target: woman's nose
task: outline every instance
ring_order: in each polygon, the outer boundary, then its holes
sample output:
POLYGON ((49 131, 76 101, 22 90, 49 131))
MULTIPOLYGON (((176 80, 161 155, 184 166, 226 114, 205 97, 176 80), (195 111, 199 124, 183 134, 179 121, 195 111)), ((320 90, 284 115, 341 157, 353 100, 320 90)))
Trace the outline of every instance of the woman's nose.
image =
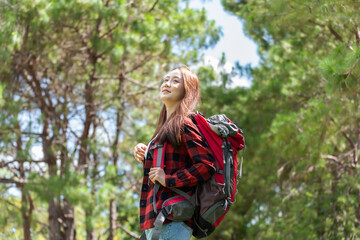
POLYGON ((164 86, 170 87, 171 85, 171 81, 170 80, 165 82, 164 81, 164 86))

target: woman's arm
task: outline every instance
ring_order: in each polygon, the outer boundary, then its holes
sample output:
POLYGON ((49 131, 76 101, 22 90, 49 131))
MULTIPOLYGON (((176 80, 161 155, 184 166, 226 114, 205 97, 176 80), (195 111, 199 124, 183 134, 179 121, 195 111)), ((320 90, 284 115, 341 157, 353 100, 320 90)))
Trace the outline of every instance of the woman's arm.
POLYGON ((189 119, 185 121, 184 131, 182 134, 182 141, 190 158, 189 160, 192 161, 192 165, 189 168, 177 170, 174 174, 170 175, 165 175, 165 187, 175 187, 177 188, 187 186, 189 187, 197 185, 200 182, 208 180, 215 173, 216 169, 216 164, 215 159, 208 144, 200 133, 198 127, 189 119))

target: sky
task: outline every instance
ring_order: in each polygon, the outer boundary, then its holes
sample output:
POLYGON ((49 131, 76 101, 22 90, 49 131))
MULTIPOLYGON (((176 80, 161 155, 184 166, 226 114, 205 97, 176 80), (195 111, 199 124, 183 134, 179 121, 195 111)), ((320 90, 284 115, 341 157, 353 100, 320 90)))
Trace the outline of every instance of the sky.
MULTIPOLYGON (((213 66, 216 71, 217 69, 217 65, 221 57, 223 52, 225 53, 227 62, 225 66, 225 69, 230 72, 232 67, 237 61, 242 65, 250 64, 255 67, 259 61, 259 57, 257 53, 257 46, 251 39, 244 35, 243 29, 243 25, 239 18, 229 13, 224 11, 223 7, 220 0, 189 0, 189 7, 199 9, 206 8, 208 19, 215 20, 216 24, 222 27, 223 35, 220 40, 216 45, 216 46, 205 51, 204 57, 205 63, 213 66)), ((250 87, 251 83, 249 79, 237 77, 233 79, 233 87, 239 86, 250 87)))

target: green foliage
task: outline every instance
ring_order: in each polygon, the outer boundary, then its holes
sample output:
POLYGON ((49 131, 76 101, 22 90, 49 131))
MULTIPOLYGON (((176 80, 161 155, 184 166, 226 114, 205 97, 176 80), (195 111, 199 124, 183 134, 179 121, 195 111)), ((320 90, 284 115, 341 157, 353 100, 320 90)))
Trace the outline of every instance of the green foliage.
MULTIPOLYGON (((7 240, 14 239, 22 239, 21 233, 20 231, 16 231, 16 229, 21 228, 21 218, 20 203, 19 199, 9 196, 2 196, 1 201, 0 199, 0 204, 2 211, 2 213, 0 217, 0 223, 1 239, 9 239, 7 240)), ((0 190, 5 193, 5 191, 4 187, 0 190)))
MULTIPOLYGON (((343 239, 359 237, 359 187, 350 183, 356 183, 359 176, 357 157, 359 150, 359 49, 358 44, 359 38, 358 15, 355 10, 359 7, 359 2, 319 1, 242 1, 222 0, 224 7, 244 21, 245 32, 258 44, 261 61, 259 66, 251 69, 252 87, 243 93, 246 97, 244 101, 239 100, 246 117, 242 114, 236 115, 248 129, 246 136, 248 150, 245 157, 244 182, 239 187, 241 199, 237 204, 236 210, 239 216, 234 219, 238 226, 247 226, 232 230, 231 238, 262 239, 343 239)), ((220 231, 215 237, 225 236, 220 231)))
MULTIPOLYGON (((133 148, 137 142, 147 142, 152 136, 161 106, 157 92, 162 74, 180 62, 190 65, 199 62, 202 50, 214 45, 222 33, 213 20, 208 22, 205 10, 194 10, 179 1, 73 1, 23 0, 19 1, 0 1, 0 61, 0 126, 1 176, 14 182, 1 185, 0 207, 4 210, 0 218, 0 231, 3 239, 21 239, 22 210, 29 210, 30 198, 37 210, 32 212, 31 230, 34 239, 48 239, 48 204, 55 198, 63 205, 65 198, 74 208, 77 237, 85 239, 87 230, 98 236, 109 228, 109 202, 115 198, 118 222, 128 230, 138 233, 138 200, 142 166, 133 159, 133 148), (19 193, 22 185, 16 181, 25 181, 23 192, 29 198, 23 202, 19 193), (42 153, 33 154, 36 149, 41 149, 42 153)), ((359 180, 360 112, 359 81, 360 77, 359 18, 357 1, 292 1, 222 0, 225 9, 239 17, 244 23, 245 33, 258 44, 261 61, 257 67, 236 65, 231 72, 225 71, 225 54, 220 61, 217 74, 212 67, 200 67, 197 71, 201 84, 202 104, 199 110, 207 116, 224 113, 244 130, 247 147, 244 164, 243 177, 239 184, 236 202, 222 224, 209 239, 354 239, 360 236, 359 180), (234 77, 251 77, 251 88, 231 87, 234 77)), ((117 240, 131 237, 118 228, 115 232, 117 240)))
MULTIPOLYGON (((202 50, 214 45, 219 39, 220 29, 214 22, 207 20, 206 11, 191 9, 180 1, 124 1, 120 0, 98 1, 39 0, 35 1, 24 0, 16 1, 0 1, 0 59, 2 63, 0 70, 0 132, 1 166, 5 166, 3 176, 11 182, 4 186, 22 187, 14 183, 21 181, 25 183, 24 193, 32 197, 27 199, 14 194, 17 205, 29 206, 30 199, 37 210, 32 212, 31 232, 34 239, 49 238, 50 233, 46 225, 51 223, 46 213, 51 211, 50 204, 55 199, 60 203, 56 210, 64 220, 65 203, 69 202, 75 214, 76 235, 83 239, 92 233, 97 237, 109 229, 109 202, 114 199, 118 203, 117 214, 119 223, 128 230, 138 234, 138 189, 143 167, 134 160, 132 151, 137 142, 148 142, 153 131, 160 106, 157 90, 162 75, 178 62, 190 65, 199 61, 202 50)), ((21 233, 23 219, 7 214, 8 221, 0 221, 1 232, 8 234, 12 228, 21 233)), ((115 232, 117 239, 128 239, 129 235, 119 228, 115 232)), ((67 229, 61 226, 61 235, 67 229)), ((1 195, 0 200, 7 199, 1 195)), ((7 206, 4 201, 1 206, 7 206)))

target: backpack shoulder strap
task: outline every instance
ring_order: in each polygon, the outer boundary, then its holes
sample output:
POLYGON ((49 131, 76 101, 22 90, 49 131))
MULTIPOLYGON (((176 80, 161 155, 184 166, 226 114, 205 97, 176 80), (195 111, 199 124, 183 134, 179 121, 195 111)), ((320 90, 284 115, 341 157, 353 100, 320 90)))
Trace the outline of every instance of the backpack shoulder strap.
MULTIPOLYGON (((152 149, 154 149, 153 163, 153 167, 159 167, 163 168, 164 164, 165 152, 167 142, 166 144, 166 142, 163 144, 156 143, 153 147, 152 145, 152 149)), ((160 187, 160 185, 157 181, 154 186, 154 193, 152 197, 153 199, 153 204, 154 212, 157 213, 156 202, 156 196, 158 191, 160 187)))

